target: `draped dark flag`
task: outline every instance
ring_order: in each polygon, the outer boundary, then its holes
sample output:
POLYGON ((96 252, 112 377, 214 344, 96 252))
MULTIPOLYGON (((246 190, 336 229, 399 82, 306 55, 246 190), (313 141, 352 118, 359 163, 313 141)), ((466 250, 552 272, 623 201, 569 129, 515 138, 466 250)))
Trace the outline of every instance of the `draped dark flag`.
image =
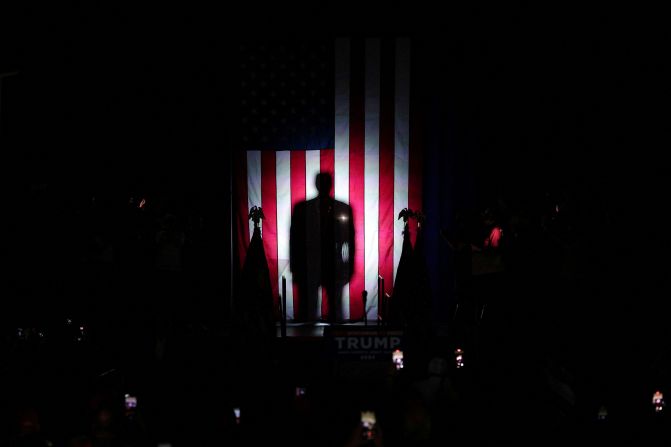
POLYGON ((416 234, 416 239, 412 255, 412 272, 414 284, 412 300, 409 304, 409 323, 422 330, 430 327, 431 321, 431 290, 429 278, 428 267, 426 263, 426 254, 424 248, 423 222, 419 221, 416 234))
POLYGON ((273 296, 268 265, 259 226, 254 229, 243 267, 241 277, 241 282, 237 291, 236 312, 243 328, 251 333, 263 336, 274 335, 274 325, 273 296))
POLYGON ((395 325, 404 325, 407 323, 411 305, 413 298, 415 285, 413 262, 413 250, 410 238, 409 226, 406 221, 403 233, 403 242, 401 255, 397 269, 391 302, 391 323, 395 325))

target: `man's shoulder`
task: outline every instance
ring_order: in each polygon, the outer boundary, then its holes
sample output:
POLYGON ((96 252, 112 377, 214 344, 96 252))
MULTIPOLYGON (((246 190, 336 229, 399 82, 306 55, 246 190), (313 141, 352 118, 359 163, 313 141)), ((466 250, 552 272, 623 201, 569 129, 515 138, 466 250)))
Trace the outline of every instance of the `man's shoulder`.
POLYGON ((293 208, 293 213, 299 212, 304 210, 306 208, 307 204, 307 202, 306 201, 302 201, 296 203, 293 208))
POLYGON ((351 212, 351 207, 346 203, 336 200, 334 200, 334 206, 333 204, 334 209, 336 212, 347 213, 351 212))

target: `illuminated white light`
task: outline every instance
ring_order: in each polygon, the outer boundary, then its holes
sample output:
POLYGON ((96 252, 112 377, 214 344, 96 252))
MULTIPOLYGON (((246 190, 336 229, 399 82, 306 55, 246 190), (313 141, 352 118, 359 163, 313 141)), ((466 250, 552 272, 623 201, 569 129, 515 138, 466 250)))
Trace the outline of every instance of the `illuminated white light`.
POLYGON ((349 246, 347 242, 344 242, 341 247, 341 256, 342 260, 344 263, 348 263, 349 261, 349 246))
POLYGON ((662 402, 663 400, 663 393, 659 392, 661 391, 656 391, 653 396, 653 404, 658 404, 662 402))
POLYGON ((374 412, 372 411, 361 411, 361 419, 362 425, 366 428, 372 428, 376 423, 376 416, 374 412))
POLYGON ((403 369, 404 366, 403 361, 403 353, 402 351, 397 349, 392 354, 392 360, 397 370, 403 369))
POLYGON ((339 219, 342 221, 347 221, 348 219, 347 215, 343 214, 339 216, 339 219))
POLYGON ((665 405, 663 394, 663 393, 659 391, 656 391, 653 396, 652 402, 655 408, 655 412, 660 413, 665 405))
POLYGON ((125 405, 127 409, 137 408, 137 398, 128 394, 125 394, 125 405))
POLYGON ((458 347, 455 351, 455 353, 456 367, 459 369, 463 367, 464 366, 463 357, 463 351, 459 348, 458 347))

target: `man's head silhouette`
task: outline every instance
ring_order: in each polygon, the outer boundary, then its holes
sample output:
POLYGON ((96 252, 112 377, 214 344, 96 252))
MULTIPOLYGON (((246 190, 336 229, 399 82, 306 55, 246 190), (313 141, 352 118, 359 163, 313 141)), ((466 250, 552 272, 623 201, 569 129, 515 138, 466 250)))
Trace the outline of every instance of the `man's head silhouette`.
POLYGON ((316 175, 316 187, 319 193, 319 197, 329 197, 332 183, 332 179, 330 174, 326 172, 322 172, 316 175))

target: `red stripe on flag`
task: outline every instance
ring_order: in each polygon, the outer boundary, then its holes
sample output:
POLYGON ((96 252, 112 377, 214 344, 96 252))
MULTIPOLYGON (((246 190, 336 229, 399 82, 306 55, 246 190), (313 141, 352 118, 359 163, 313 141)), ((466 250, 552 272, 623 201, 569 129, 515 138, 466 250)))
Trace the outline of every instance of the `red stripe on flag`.
POLYGON ((262 207, 265 218, 262 224, 262 235, 269 271, 275 308, 277 308, 277 300, 279 295, 278 276, 277 226, 277 206, 276 157, 274 151, 263 151, 261 154, 261 163, 262 183, 261 187, 262 207))
MULTIPOLYGON (((414 211, 422 210, 422 188, 423 180, 422 176, 423 166, 423 159, 421 135, 420 104, 413 92, 416 91, 412 87, 415 83, 416 72, 413 69, 412 56, 412 52, 410 55, 410 80, 409 141, 408 194, 408 207, 414 211)), ((416 239, 417 226, 414 223, 410 228, 411 241, 414 247, 416 239)))
MULTIPOLYGON (((304 150, 291 151, 290 159, 291 195, 291 205, 292 215, 296 204, 305 200, 306 196, 306 154, 304 150)), ((302 317, 299 312, 300 308, 300 299, 301 299, 298 285, 294 282, 292 286, 293 290, 294 312, 294 318, 302 317)))
POLYGON ((234 154, 233 184, 235 192, 235 206, 237 217, 235 224, 236 228, 236 243, 238 258, 237 267, 241 268, 244 262, 250 238, 249 234, 248 213, 247 171, 246 152, 237 151, 234 154))
POLYGON ((393 40, 382 42, 381 57, 381 80, 380 93, 381 97, 380 114, 380 150, 379 157, 380 161, 379 174, 379 271, 385 282, 385 292, 391 293, 393 286, 394 219, 396 218, 394 207, 394 137, 395 133, 394 120, 395 62, 395 48, 393 40))
MULTIPOLYGON (((412 137, 413 133, 411 128, 410 139, 408 193, 408 207, 414 211, 422 211, 422 206, 422 154, 420 149, 412 137)), ((413 224, 409 226, 410 229, 411 241, 414 247, 416 237, 416 232, 417 226, 413 224)))
POLYGON ((350 152, 349 157, 350 169, 349 173, 350 181, 350 189, 349 196, 353 214, 355 236, 354 267, 354 272, 350 282, 350 318, 354 320, 363 318, 363 304, 361 298, 361 293, 365 287, 364 269, 365 241, 364 225, 365 213, 364 193, 365 143, 364 126, 365 110, 364 100, 365 96, 364 45, 358 44, 352 46, 350 93, 350 152))
MULTIPOLYGON (((335 154, 333 149, 322 149, 320 152, 320 173, 326 173, 330 174, 332 180, 329 193, 329 197, 334 197, 334 174, 335 154)), ((322 288, 322 299, 321 314, 324 316, 328 315, 330 310, 328 306, 328 300, 326 288, 322 288)))

